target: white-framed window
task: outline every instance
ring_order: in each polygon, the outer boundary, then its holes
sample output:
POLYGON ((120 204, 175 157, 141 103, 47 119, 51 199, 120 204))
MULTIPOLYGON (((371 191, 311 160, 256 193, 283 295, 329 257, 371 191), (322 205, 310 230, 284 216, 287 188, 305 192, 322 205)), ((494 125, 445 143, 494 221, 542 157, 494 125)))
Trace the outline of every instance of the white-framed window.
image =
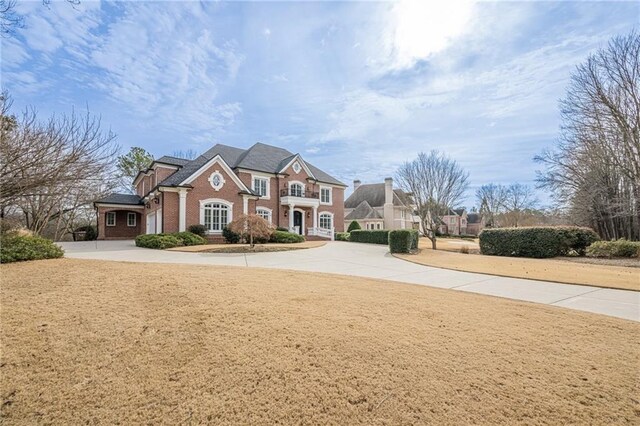
POLYGON ((258 177, 254 177, 253 180, 253 190, 258 194, 263 197, 268 197, 269 195, 269 180, 268 178, 258 177))
POLYGON ((381 224, 379 223, 377 223, 376 229, 379 229, 377 230, 381 229, 381 224))
POLYGON ((231 221, 232 213, 232 206, 220 201, 216 201, 214 202, 205 202, 202 206, 202 223, 209 232, 215 232, 213 233, 221 232, 226 225, 231 221))
POLYGON ((210 184, 214 190, 219 191, 224 185, 226 181, 223 176, 220 172, 219 170, 215 170, 209 177, 209 180, 208 178, 210 184))
POLYGON ((323 204, 332 204, 332 191, 331 187, 321 187, 320 190, 320 202, 323 204))
POLYGON ((319 227, 325 229, 332 229, 333 227, 333 215, 330 213, 324 212, 319 214, 319 227))
POLYGON ((107 212, 106 215, 106 226, 116 226, 116 212, 107 212))
POLYGON ((298 174, 302 169, 301 165, 296 161, 293 165, 292 168, 295 173, 298 174))
POLYGON ((266 208, 258 207, 256 210, 256 214, 266 220, 268 223, 272 223, 272 212, 271 210, 266 208))
POLYGON ((136 225, 136 213, 134 212, 128 212, 127 215, 127 226, 131 227, 135 227, 136 225))
POLYGON ((304 187, 302 184, 298 183, 293 183, 291 184, 290 185, 290 190, 289 192, 291 196, 299 197, 303 197, 304 191, 304 187))

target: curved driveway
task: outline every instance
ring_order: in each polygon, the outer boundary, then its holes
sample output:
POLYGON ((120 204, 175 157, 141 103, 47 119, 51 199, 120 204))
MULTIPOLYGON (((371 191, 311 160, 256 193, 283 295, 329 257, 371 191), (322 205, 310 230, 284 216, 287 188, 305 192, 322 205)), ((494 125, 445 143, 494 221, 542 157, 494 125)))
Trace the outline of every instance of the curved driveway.
POLYGON ((640 321, 640 293, 631 291, 510 278, 442 269, 415 264, 391 256, 385 246, 340 242, 330 242, 319 248, 270 253, 234 254, 208 253, 192 253, 144 249, 135 247, 133 241, 95 241, 86 242, 60 243, 66 252, 66 256, 72 258, 143 262, 219 265, 246 267, 256 267, 342 274, 388 280, 470 292, 546 304, 607 315, 636 321, 640 321))

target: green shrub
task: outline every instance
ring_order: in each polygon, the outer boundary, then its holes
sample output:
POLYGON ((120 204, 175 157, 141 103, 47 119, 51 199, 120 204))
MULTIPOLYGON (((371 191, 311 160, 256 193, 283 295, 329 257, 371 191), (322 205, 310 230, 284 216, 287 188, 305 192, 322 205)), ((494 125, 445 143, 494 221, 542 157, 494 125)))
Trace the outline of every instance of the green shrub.
POLYGON ((487 255, 540 258, 546 258, 569 254, 572 250, 579 254, 584 254, 586 247, 599 238, 592 229, 575 227, 525 227, 523 228, 496 228, 483 230, 479 236, 481 253, 487 255))
POLYGON ((289 229, 284 227, 278 227, 277 226, 276 231, 289 232, 289 229))
POLYGON ((97 230, 95 226, 91 225, 87 225, 85 226, 81 226, 74 230, 74 232, 85 232, 84 242, 85 241, 92 241, 97 239, 97 230))
POLYGON ((19 235, 5 234, 0 240, 0 263, 6 263, 33 260, 59 258, 64 255, 64 251, 50 240, 38 236, 26 235, 19 235))
POLYGON ((155 249, 164 249, 182 246, 183 244, 182 240, 175 235, 171 234, 145 234, 136 237, 135 242, 136 246, 141 247, 155 249))
POLYGON ((361 228, 360 224, 355 220, 353 220, 349 225, 347 231, 349 233, 355 230, 360 230, 361 228))
POLYGON ((411 230, 405 229, 401 229, 397 230, 393 230, 388 233, 388 237, 389 247, 391 253, 410 253, 414 244, 414 238, 412 234, 411 230))
POLYGON ((561 254, 566 255, 571 254, 571 250, 580 256, 584 256, 588 247, 595 242, 600 240, 598 234, 590 228, 582 227, 570 227, 553 227, 560 235, 563 241, 561 250, 561 254))
POLYGON ((350 233, 348 232, 337 232, 335 235, 335 240, 340 241, 349 241, 350 233))
POLYGON ((205 238, 206 236, 206 229, 204 225, 198 224, 193 224, 195 225, 191 225, 188 227, 188 231, 198 236, 205 238))
POLYGON ((419 231, 414 229, 410 230, 409 230, 411 234, 411 250, 417 250, 419 246, 419 231))
POLYGON ((241 240, 241 235, 230 230, 229 228, 225 227, 223 230, 222 235, 226 242, 230 244, 236 244, 240 242, 241 240))
POLYGON ((354 242, 366 243, 375 244, 382 244, 387 245, 389 241, 388 238, 389 230, 356 230, 350 233, 349 241, 354 242))
POLYGON ((182 245, 187 246, 202 245, 207 243, 207 240, 201 236, 195 234, 191 232, 177 232, 179 233, 167 234, 177 237, 182 243, 182 245))
POLYGON ((304 242, 305 238, 301 235, 283 231, 275 230, 271 236, 270 242, 275 243, 286 243, 284 244, 293 243, 297 243, 304 242))
POLYGON ((592 257, 603 257, 607 258, 618 257, 640 257, 640 242, 634 242, 621 239, 616 241, 599 241, 595 242, 588 247, 586 251, 587 256, 592 257))

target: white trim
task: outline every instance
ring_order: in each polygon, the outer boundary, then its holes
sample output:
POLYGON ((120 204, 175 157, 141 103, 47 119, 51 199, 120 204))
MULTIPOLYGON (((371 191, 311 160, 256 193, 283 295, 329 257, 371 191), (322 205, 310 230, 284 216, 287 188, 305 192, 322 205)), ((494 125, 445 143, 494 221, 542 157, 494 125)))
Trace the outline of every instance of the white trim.
POLYGON ((179 192, 179 232, 183 232, 186 231, 186 204, 187 190, 182 188, 179 192))
POLYGON ((333 196, 333 188, 328 186, 322 185, 320 185, 319 193, 320 203, 322 205, 326 205, 330 206, 334 204, 332 204, 333 196), (323 202, 322 199, 322 190, 325 189, 329 190, 329 201, 327 202, 323 202))
POLYGON ((259 215, 258 212, 260 210, 264 211, 268 213, 268 219, 267 219, 270 224, 274 223, 273 222, 272 209, 267 208, 267 207, 258 206, 257 205, 255 214, 259 215))
POLYGON ((295 154, 293 158, 286 166, 281 169, 279 173, 284 173, 297 159, 301 165, 303 169, 307 174, 307 175, 315 180, 316 179, 315 177, 299 154, 295 154))
POLYGON ((189 190, 191 188, 186 188, 167 186, 159 186, 158 189, 159 192, 171 192, 178 193, 181 191, 185 190, 189 190))
POLYGON ((127 226, 129 227, 133 227, 137 226, 137 214, 134 212, 127 212, 127 226), (131 216, 132 214, 133 216, 133 224, 131 224, 129 223, 129 219, 131 216))
POLYGON ((226 180, 223 175, 220 171, 216 169, 210 175, 208 179, 207 179, 211 186, 215 191, 217 191, 221 190, 224 186, 226 182, 226 180), (214 185, 213 180, 214 176, 219 176, 220 180, 220 181, 219 185, 214 185))
POLYGON ((322 215, 327 215, 331 217, 331 227, 327 229, 331 229, 335 228, 334 217, 334 213, 327 211, 321 211, 323 212, 318 212, 318 228, 326 229, 328 228, 322 228, 320 224, 321 224, 321 220, 320 220, 322 215))
POLYGON ((202 174, 216 163, 220 164, 222 168, 238 187, 248 192, 251 192, 227 164, 224 160, 220 155, 217 155, 206 163, 195 172, 184 180, 178 185, 181 186, 186 185, 190 183, 202 174))
POLYGON ((162 212, 162 208, 161 208, 157 210, 156 211, 156 229, 157 233, 162 233, 163 229, 162 228, 162 223, 163 219, 162 212))
POLYGON ((106 226, 111 227, 115 227, 116 225, 116 221, 117 217, 116 216, 116 212, 110 211, 112 212, 106 212, 105 217, 105 222, 106 226), (113 215, 113 223, 111 224, 109 224, 109 219, 108 219, 110 215, 113 215))
POLYGON ((146 207, 142 205, 136 205, 116 204, 95 203, 94 203, 96 207, 114 208, 118 208, 123 210, 130 209, 143 209, 146 207))
MULTIPOLYGON (((306 214, 305 210, 297 208, 295 208, 294 207, 293 212, 297 212, 296 211, 301 213, 302 222, 300 231, 301 231, 300 235, 306 235, 305 229, 306 230, 305 226, 306 218, 306 214)), ((295 221, 292 221, 293 225, 294 224, 295 227, 295 221)))
POLYGON ((255 180, 257 179, 266 181, 266 193, 263 197, 261 194, 260 198, 265 200, 269 200, 271 198, 270 195, 271 178, 268 176, 261 175, 253 173, 251 175, 251 187, 254 192, 255 190, 255 180))
POLYGON ((174 170, 178 170, 180 167, 167 164, 169 163, 158 162, 154 162, 152 166, 151 165, 151 169, 155 170, 156 168, 160 167, 174 170))
MULTIPOLYGON (((228 207, 227 224, 233 220, 233 203, 226 200, 215 198, 209 198, 211 199, 200 200, 199 203, 200 207, 199 218, 200 224, 204 225, 204 205, 211 203, 217 203, 225 205, 228 207)), ((206 232, 208 234, 221 234, 223 229, 219 230, 213 231, 207 229, 206 232)))

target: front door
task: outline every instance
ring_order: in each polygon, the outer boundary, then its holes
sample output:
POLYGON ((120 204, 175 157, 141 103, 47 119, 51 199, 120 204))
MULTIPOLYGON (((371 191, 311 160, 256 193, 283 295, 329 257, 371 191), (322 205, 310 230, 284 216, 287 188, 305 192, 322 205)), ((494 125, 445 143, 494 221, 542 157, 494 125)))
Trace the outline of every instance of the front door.
POLYGON ((155 234, 156 232, 156 217, 155 212, 147 215, 147 228, 146 233, 149 234, 155 234))
POLYGON ((294 211, 293 216, 294 219, 293 222, 294 227, 297 227, 299 235, 303 235, 303 219, 302 212, 298 211, 294 211))

